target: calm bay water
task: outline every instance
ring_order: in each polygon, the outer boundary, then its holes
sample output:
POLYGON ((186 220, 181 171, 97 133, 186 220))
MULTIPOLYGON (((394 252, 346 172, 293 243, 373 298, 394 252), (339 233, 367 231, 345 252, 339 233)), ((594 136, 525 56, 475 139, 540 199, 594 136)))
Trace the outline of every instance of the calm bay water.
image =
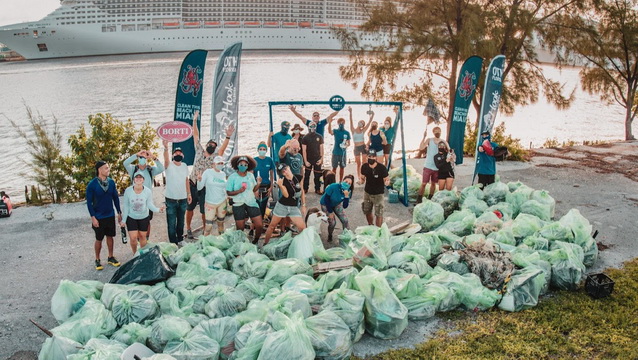
MULTIPOLYGON (((97 57, 33 61, 13 63, 0 63, 0 132, 4 134, 0 149, 3 155, 0 159, 0 187, 18 200, 22 198, 24 185, 33 183, 19 174, 25 170, 18 158, 29 160, 23 139, 17 137, 7 118, 11 119, 27 129, 28 122, 24 104, 46 117, 57 116, 61 132, 66 136, 75 133, 81 124, 87 124, 88 114, 109 113, 120 119, 132 119, 137 125, 148 121, 155 127, 172 120, 178 72, 184 53, 97 57)), ((259 141, 266 140, 269 125, 268 102, 294 100, 325 101, 336 93, 351 101, 363 101, 358 92, 340 78, 337 68, 348 63, 346 55, 335 53, 246 52, 242 55, 239 126, 239 152, 253 154, 259 141)), ((567 91, 576 88, 576 100, 570 110, 560 111, 542 100, 536 104, 519 108, 512 117, 498 115, 497 124, 505 120, 507 131, 526 145, 540 146, 548 137, 560 140, 617 140, 623 137, 624 109, 617 105, 609 106, 602 104, 597 98, 580 91, 577 69, 565 69, 561 71, 551 66, 544 66, 546 76, 565 82, 567 91)), ((417 148, 425 127, 422 106, 404 113, 406 150, 417 148)), ((209 133, 213 75, 218 53, 210 53, 205 71, 202 135, 209 133)), ((276 130, 281 121, 288 120, 294 123, 296 119, 286 107, 273 109, 276 130)), ((316 109, 326 116, 330 111, 328 107, 306 106, 297 110, 308 117, 316 109)), ((391 108, 373 108, 379 121, 386 116, 393 116, 391 108)), ((366 118, 367 107, 360 106, 353 109, 354 119, 366 118)), ((328 135, 326 153, 333 143, 328 135)), ((347 117, 347 111, 342 111, 341 116, 347 117)))

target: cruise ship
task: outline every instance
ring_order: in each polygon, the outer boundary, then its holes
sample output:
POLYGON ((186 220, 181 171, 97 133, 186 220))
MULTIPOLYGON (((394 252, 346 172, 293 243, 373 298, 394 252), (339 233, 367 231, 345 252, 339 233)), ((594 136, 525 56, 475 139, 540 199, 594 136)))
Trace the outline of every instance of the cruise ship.
POLYGON ((243 49, 322 50, 341 50, 341 45, 333 30, 339 28, 350 29, 356 32, 363 43, 375 44, 382 40, 382 35, 359 32, 358 27, 365 19, 364 11, 351 0, 102 0, 61 0, 61 6, 41 20, 0 27, 0 41, 27 59, 36 59, 138 53, 189 51, 194 49, 221 50, 228 45, 239 41, 243 42, 243 49))

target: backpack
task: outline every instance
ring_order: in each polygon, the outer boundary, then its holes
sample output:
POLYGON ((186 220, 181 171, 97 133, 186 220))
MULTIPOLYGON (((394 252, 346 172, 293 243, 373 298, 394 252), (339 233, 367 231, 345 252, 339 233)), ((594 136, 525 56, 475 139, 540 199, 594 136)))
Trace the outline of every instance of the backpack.
POLYGON ((493 156, 495 157, 496 161, 503 161, 508 155, 509 154, 508 149, 506 146, 497 146, 494 150, 494 154, 493 156))
MULTIPOLYGON (((148 171, 150 179, 151 179, 151 186, 155 186, 155 183, 152 172, 152 168, 151 167, 147 165, 146 170, 148 171)), ((134 180, 135 175, 138 171, 142 171, 138 166, 137 164, 133 173, 131 176, 131 183, 133 183, 133 178, 134 180)))

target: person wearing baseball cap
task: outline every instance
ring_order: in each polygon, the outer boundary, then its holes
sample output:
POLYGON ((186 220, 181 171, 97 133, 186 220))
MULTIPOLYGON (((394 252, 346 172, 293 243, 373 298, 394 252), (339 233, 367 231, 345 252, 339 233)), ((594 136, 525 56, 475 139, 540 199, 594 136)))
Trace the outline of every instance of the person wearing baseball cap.
POLYGON ((498 144, 491 141, 491 135, 489 131, 481 131, 481 137, 477 149, 478 153, 477 154, 476 173, 478 174, 478 182, 483 189, 488 185, 495 182, 496 166, 496 159, 494 155, 494 151, 498 146, 498 144))
POLYGON ((92 227, 95 233, 94 249, 95 251, 95 270, 103 270, 100 258, 102 246, 102 241, 106 236, 108 251, 108 263, 115 267, 120 266, 113 253, 113 238, 116 233, 114 206, 117 211, 119 223, 122 219, 122 213, 120 208, 119 195, 114 180, 109 177, 110 171, 110 166, 104 161, 99 160, 95 165, 96 175, 87 185, 86 192, 87 207, 91 217, 92 223, 92 227))
POLYGON ((203 183, 206 188, 205 203, 205 222, 204 235, 206 236, 211 234, 214 222, 216 222, 218 227, 218 234, 221 235, 224 231, 224 222, 227 210, 226 177, 226 173, 224 172, 225 164, 223 157, 217 155, 214 159, 215 164, 213 168, 205 170, 197 181, 203 183))
POLYGON ((281 130, 273 135, 272 131, 269 135, 268 146, 272 146, 273 152, 273 159, 277 164, 279 161, 279 149, 289 140, 293 138, 289 133, 290 126, 290 122, 284 120, 281 124, 281 130))
POLYGON ((362 204, 362 210, 366 217, 368 225, 375 225, 380 227, 383 223, 384 203, 385 201, 384 196, 385 188, 389 183, 388 169, 382 163, 378 162, 378 153, 375 149, 370 149, 367 158, 367 162, 361 166, 361 175, 365 178, 364 197, 362 204), (374 207, 374 220, 372 213, 374 207))
POLYGON ((183 239, 184 235, 185 215, 187 208, 188 201, 191 196, 188 178, 189 176, 188 165, 183 162, 184 156, 182 149, 178 147, 173 148, 172 158, 169 162, 169 142, 163 141, 163 154, 164 158, 166 179, 165 192, 167 227, 169 242, 175 244, 179 244, 183 239))
POLYGON ((160 209, 153 204, 153 195, 152 190, 144 185, 145 178, 141 172, 134 175, 133 184, 125 190, 123 198, 123 209, 122 220, 120 220, 120 226, 126 226, 130 239, 130 244, 133 255, 137 252, 139 240, 140 249, 145 247, 147 243, 147 234, 150 224, 150 212, 164 212, 164 205, 160 209))

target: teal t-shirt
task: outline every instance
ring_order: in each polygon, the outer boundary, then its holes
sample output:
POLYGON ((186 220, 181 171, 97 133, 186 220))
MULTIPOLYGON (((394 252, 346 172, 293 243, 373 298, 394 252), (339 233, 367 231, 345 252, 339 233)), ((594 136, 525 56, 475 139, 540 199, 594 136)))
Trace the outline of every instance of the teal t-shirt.
POLYGON ((350 134, 347 130, 342 130, 337 129, 333 130, 335 141, 332 154, 337 155, 342 155, 346 152, 346 148, 342 148, 341 145, 343 142, 351 139, 351 135, 350 134))
POLYGON ((243 183, 246 183, 247 187, 245 191, 237 195, 231 197, 233 200, 233 206, 237 206, 245 204, 252 207, 258 207, 258 206, 253 190, 256 184, 256 181, 254 175, 248 171, 245 176, 241 177, 238 173, 234 173, 229 176, 227 181, 226 188, 227 191, 236 191, 241 189, 243 183))

